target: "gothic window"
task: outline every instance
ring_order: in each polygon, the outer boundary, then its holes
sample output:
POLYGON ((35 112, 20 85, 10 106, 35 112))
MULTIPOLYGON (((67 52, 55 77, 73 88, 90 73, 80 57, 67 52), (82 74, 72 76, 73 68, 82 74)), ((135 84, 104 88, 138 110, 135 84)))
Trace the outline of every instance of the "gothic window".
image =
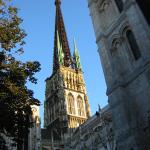
POLYGON ((85 116, 84 107, 83 101, 81 97, 79 96, 77 99, 77 105, 78 115, 81 116, 85 116))
POLYGON ((72 94, 69 94, 68 97, 68 110, 70 114, 75 114, 75 109, 74 98, 72 94))
POLYGON ((130 48, 135 59, 136 60, 138 60, 141 56, 141 54, 138 46, 135 38, 131 30, 127 30, 126 32, 126 36, 129 44, 130 46, 130 48))
POLYGON ((122 0, 115 0, 115 2, 120 13, 123 11, 123 4, 122 0))
POLYGON ((139 5, 140 8, 148 23, 150 26, 150 13, 149 12, 150 0, 136 0, 138 5, 139 5))

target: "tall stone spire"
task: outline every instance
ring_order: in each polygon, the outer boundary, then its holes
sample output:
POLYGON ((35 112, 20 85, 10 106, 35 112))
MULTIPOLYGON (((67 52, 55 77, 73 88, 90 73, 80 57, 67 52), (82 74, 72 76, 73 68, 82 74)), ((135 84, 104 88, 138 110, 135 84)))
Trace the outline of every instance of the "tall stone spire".
MULTIPOLYGON (((86 121, 90 116, 90 108, 87 95, 84 81, 83 74, 81 67, 80 59, 76 44, 74 42, 74 53, 73 58, 71 55, 64 24, 60 6, 62 1, 58 0, 55 0, 56 10, 55 26, 54 53, 53 71, 52 75, 48 78, 46 80, 45 100, 44 103, 44 124, 45 128, 42 132, 49 136, 46 141, 50 141, 49 142, 49 149, 63 149, 66 143, 65 139, 72 136, 74 129, 78 127, 78 126, 86 121)), ((42 147, 47 146, 47 142, 42 147)))
POLYGON ((65 27, 62 14, 60 6, 61 4, 61 0, 55 0, 56 11, 55 24, 55 29, 54 46, 54 50, 53 67, 53 72, 54 72, 58 69, 60 65, 59 60, 59 55, 58 57, 59 52, 58 47, 58 38, 60 43, 60 44, 62 47, 62 51, 64 56, 63 59, 64 59, 63 62, 64 62, 63 65, 67 67, 71 66, 71 62, 72 62, 70 50, 68 42, 67 35, 65 29, 65 27))

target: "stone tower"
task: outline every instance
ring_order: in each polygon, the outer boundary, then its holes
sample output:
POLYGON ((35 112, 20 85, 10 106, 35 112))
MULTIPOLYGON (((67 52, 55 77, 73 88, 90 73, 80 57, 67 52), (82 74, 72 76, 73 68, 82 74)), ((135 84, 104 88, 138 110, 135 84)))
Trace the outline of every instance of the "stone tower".
POLYGON ((88 0, 88 3, 96 37, 96 42, 98 46, 98 52, 99 52, 103 69, 107 86, 107 93, 110 107, 112 111, 113 121, 115 128, 116 137, 117 145, 117 150, 149 150, 150 148, 149 141, 150 137, 149 133, 150 133, 150 115, 150 25, 150 17, 149 12, 150 0, 88 0))
POLYGON ((53 72, 50 77, 46 79, 46 97, 44 105, 45 109, 44 116, 44 124, 45 128, 51 131, 52 141, 59 141, 59 142, 64 140, 66 136, 70 136, 74 129, 87 120, 90 115, 90 109, 83 77, 83 73, 81 67, 80 59, 77 47, 74 41, 74 53, 72 57, 71 54, 68 42, 62 15, 60 6, 62 1, 58 0, 55 0, 56 11, 55 26, 54 44, 53 67, 53 72))

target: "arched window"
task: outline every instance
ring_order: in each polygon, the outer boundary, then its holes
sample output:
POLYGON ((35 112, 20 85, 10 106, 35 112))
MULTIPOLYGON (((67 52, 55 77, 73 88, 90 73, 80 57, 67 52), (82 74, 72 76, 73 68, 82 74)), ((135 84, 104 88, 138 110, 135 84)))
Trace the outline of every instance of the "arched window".
POLYGON ((79 96, 78 95, 77 101, 77 105, 78 115, 81 116, 85 116, 84 106, 82 98, 79 96))
POLYGON ((148 23, 150 26, 150 15, 149 10, 150 4, 150 0, 136 0, 138 5, 139 5, 140 8, 148 23))
POLYGON ((130 48, 135 59, 136 60, 140 58, 141 56, 141 54, 138 46, 135 38, 131 30, 127 30, 126 32, 126 36, 129 44, 130 46, 130 48))
POLYGON ((120 13, 123 11, 123 4, 122 0, 115 0, 115 2, 120 13))
POLYGON ((69 94, 68 97, 68 110, 70 114, 75 114, 75 109, 74 98, 72 94, 69 94))

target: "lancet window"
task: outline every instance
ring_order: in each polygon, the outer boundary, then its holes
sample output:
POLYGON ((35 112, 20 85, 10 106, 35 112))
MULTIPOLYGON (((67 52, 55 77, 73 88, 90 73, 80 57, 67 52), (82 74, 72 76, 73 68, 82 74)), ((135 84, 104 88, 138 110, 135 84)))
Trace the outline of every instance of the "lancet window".
POLYGON ((83 99, 79 96, 78 95, 77 101, 77 105, 78 115, 81 116, 85 116, 84 106, 83 101, 83 99))
POLYGON ((126 36, 129 44, 130 46, 130 48, 135 59, 136 60, 140 58, 141 54, 138 46, 135 38, 131 30, 127 30, 126 32, 126 36))
POLYGON ((69 94, 68 97, 68 110, 70 114, 75 114, 75 107, 74 98, 72 94, 69 94))
POLYGON ((115 2, 120 13, 123 11, 123 4, 122 0, 115 0, 115 2))

